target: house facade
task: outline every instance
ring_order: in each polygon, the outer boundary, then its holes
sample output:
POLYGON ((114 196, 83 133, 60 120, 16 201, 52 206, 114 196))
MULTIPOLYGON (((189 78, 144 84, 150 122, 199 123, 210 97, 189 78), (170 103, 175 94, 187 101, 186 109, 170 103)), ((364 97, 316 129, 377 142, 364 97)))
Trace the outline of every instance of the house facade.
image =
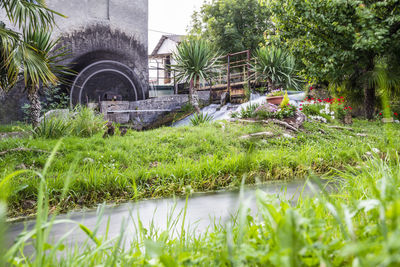
POLYGON ((157 86, 168 85, 174 85, 174 75, 168 66, 174 65, 175 63, 172 56, 176 50, 178 46, 185 37, 186 36, 180 35, 163 35, 149 57, 149 64, 150 76, 149 81, 151 86, 153 85, 157 86))

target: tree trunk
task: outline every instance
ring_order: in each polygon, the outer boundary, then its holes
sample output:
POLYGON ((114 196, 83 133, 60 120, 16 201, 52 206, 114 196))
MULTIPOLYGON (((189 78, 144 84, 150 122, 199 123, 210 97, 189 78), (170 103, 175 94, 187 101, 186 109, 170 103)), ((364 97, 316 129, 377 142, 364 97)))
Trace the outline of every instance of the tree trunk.
POLYGON ((376 90, 375 85, 368 82, 368 79, 374 69, 375 63, 374 65, 374 61, 375 55, 371 54, 370 53, 368 62, 364 71, 365 79, 363 88, 364 92, 364 99, 365 115, 366 119, 370 120, 373 119, 374 115, 375 108, 376 90))
POLYGON ((197 113, 200 113, 199 102, 199 97, 196 89, 195 88, 193 78, 190 83, 189 92, 189 100, 190 104, 194 107, 197 113))
POLYGON ((374 85, 370 85, 367 80, 364 85, 364 97, 365 115, 368 120, 369 120, 373 119, 374 115, 375 103, 376 94, 375 96, 375 89, 374 85))
POLYGON ((34 85, 28 88, 28 99, 30 103, 30 118, 33 128, 37 128, 39 125, 40 116, 41 110, 41 105, 38 92, 39 91, 39 87, 35 85, 34 85))

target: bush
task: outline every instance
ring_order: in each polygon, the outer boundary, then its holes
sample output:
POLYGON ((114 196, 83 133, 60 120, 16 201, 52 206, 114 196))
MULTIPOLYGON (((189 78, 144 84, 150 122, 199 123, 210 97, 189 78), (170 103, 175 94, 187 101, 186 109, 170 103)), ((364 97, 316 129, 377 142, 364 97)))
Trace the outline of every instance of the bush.
POLYGON ((67 136, 90 137, 103 130, 103 128, 105 123, 102 115, 98 114, 93 110, 89 108, 85 107, 76 107, 74 111, 63 117, 55 116, 49 119, 44 118, 44 119, 37 128, 31 131, 34 138, 42 138, 55 139, 67 136))
POLYGON ((256 114, 255 113, 257 109, 261 105, 257 104, 251 104, 251 103, 246 107, 241 109, 238 116, 241 118, 250 118, 255 117, 256 114))
POLYGON ((297 74, 295 58, 291 54, 284 50, 277 47, 272 46, 268 47, 263 47, 258 49, 255 54, 256 62, 252 67, 254 73, 253 77, 262 82, 268 82, 269 85, 275 88, 282 88, 286 90, 294 89, 296 90, 300 90, 302 86, 302 80, 297 74))
POLYGON ((76 114, 71 122, 72 126, 72 130, 71 134, 75 136, 82 137, 90 137, 99 132, 103 130, 104 124, 104 120, 103 115, 97 113, 92 109, 85 107, 79 106, 75 108, 76 114))
POLYGON ((313 99, 313 98, 303 101, 301 105, 300 111, 302 111, 306 116, 311 117, 323 117, 326 121, 330 122, 336 120, 343 121, 347 114, 351 113, 352 107, 345 105, 345 100, 344 96, 339 98, 313 99))
POLYGON ((294 117, 296 113, 297 109, 296 107, 289 104, 285 106, 275 110, 276 109, 271 110, 263 109, 259 109, 255 112, 258 119, 282 119, 292 117, 294 117))
POLYGON ((71 131, 71 122, 62 118, 52 117, 54 118, 48 119, 44 118, 43 120, 38 127, 32 130, 32 134, 34 138, 41 138, 54 139, 61 138, 61 137, 69 135, 71 131))

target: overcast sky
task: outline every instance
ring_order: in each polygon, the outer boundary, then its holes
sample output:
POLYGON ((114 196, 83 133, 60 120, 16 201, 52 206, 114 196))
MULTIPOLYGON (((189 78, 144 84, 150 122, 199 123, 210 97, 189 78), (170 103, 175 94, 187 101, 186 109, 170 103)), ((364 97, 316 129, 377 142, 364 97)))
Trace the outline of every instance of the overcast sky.
POLYGON ((185 34, 188 25, 190 24, 192 15, 195 10, 199 10, 204 0, 149 0, 149 53, 151 53, 154 48, 163 34, 164 33, 156 32, 157 31, 165 32, 165 34, 171 33, 174 34, 185 34))

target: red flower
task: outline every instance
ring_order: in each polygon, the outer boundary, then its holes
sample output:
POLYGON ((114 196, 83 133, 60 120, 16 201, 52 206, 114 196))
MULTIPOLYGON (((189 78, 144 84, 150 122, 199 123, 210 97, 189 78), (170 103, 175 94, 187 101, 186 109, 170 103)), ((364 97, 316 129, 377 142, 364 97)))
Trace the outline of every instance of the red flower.
POLYGON ((380 116, 382 116, 382 113, 379 113, 380 116))
POLYGON ((350 110, 352 110, 352 107, 349 107, 350 110))
POLYGON ((398 116, 398 113, 394 113, 395 116, 398 116))
POLYGON ((298 109, 301 111, 304 109, 302 108, 298 109))
POLYGON ((310 86, 309 90, 310 88, 310 92, 311 91, 314 89, 313 86, 310 86))

